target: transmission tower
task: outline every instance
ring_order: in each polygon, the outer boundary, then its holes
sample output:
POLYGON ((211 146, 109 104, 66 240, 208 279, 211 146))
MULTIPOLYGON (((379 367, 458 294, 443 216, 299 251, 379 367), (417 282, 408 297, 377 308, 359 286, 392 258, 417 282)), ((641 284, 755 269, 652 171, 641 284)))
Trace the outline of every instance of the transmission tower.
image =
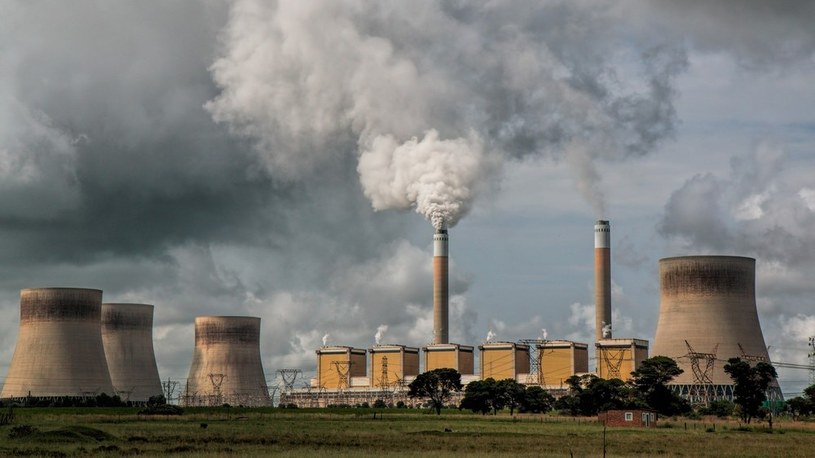
POLYGON ((709 403, 713 384, 710 375, 713 370, 716 358, 716 354, 718 349, 718 343, 714 348, 712 353, 706 353, 696 352, 688 341, 685 341, 688 351, 686 357, 690 359, 694 378, 694 382, 689 393, 691 399, 695 398, 702 402, 706 407, 709 403), (701 369, 700 361, 705 361, 705 368, 701 369))
POLYGON ((600 347, 600 350, 603 361, 607 370, 607 379, 615 379, 613 378, 621 379, 620 372, 623 360, 625 356, 625 350, 620 349, 613 351, 609 348, 600 347))
POLYGON ((815 384, 815 336, 808 337, 808 346, 811 348, 808 354, 809 362, 810 367, 809 372, 810 385, 815 384))
POLYGON ((543 350, 539 350, 538 346, 547 342, 546 340, 536 339, 521 339, 519 342, 529 346, 530 366, 529 372, 526 378, 526 384, 537 384, 543 386, 544 384, 544 378, 541 366, 541 359, 538 357, 543 355, 543 350))
POLYGON ((752 364, 760 362, 769 362, 767 358, 761 355, 750 355, 746 353, 746 352, 739 342, 738 345, 741 355, 741 359, 748 362, 752 364))
POLYGON ((208 376, 212 384, 213 388, 213 405, 221 405, 223 400, 221 390, 221 386, 223 382, 226 378, 226 374, 216 373, 209 373, 208 376))
POLYGON ((383 356, 381 364, 381 372, 380 381, 379 385, 382 391, 384 391, 388 389, 390 385, 389 381, 388 366, 388 361, 387 356, 383 356))
POLYGON ((286 392, 291 392, 293 389, 298 376, 303 372, 299 369, 280 369, 277 371, 284 383, 284 388, 286 392))
POLYGON ((163 391, 167 403, 171 403, 172 400, 178 385, 178 381, 173 381, 169 378, 164 382, 162 384, 163 391))
POLYGON ((337 396, 339 404, 344 404, 345 391, 350 387, 350 368, 352 363, 349 359, 345 361, 333 361, 332 364, 335 368, 337 372, 338 378, 337 396))

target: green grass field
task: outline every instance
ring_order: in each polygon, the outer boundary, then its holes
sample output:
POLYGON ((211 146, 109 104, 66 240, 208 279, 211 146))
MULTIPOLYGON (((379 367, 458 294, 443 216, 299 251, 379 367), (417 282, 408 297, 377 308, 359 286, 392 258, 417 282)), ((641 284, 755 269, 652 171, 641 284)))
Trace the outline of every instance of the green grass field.
MULTIPOLYGON (((0 427, 0 456, 110 456, 125 455, 158 456, 262 456, 276 454, 295 456, 369 456, 386 454, 404 456, 557 456, 592 457, 603 456, 603 426, 594 420, 543 416, 482 416, 450 411, 438 417, 422 411, 396 409, 296 410, 217 408, 188 409, 182 417, 146 417, 137 415, 137 409, 70 408, 16 409, 14 424, 0 427)), ((736 421, 711 423, 660 420, 660 427, 652 430, 612 428, 606 430, 606 456, 707 456, 770 457, 813 456, 815 452, 815 423, 777 422, 772 433, 763 425, 740 429, 736 421)))

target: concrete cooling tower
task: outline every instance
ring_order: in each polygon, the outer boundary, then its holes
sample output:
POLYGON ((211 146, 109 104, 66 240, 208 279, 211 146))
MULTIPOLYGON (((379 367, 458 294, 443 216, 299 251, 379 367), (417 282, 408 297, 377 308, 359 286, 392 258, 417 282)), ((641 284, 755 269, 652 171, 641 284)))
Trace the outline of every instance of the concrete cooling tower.
MULTIPOLYGON (((687 256, 661 259, 659 263, 660 277, 660 312, 652 354, 667 356, 675 359, 684 372, 672 382, 684 396, 696 402, 706 402, 711 399, 732 397, 732 381, 722 368, 729 358, 738 357, 751 361, 770 361, 758 317, 755 298, 755 258, 724 256, 687 256)), ((769 397, 780 397, 777 383, 774 383, 769 397)))
POLYGON ((154 352, 152 335, 154 306, 144 304, 121 304, 107 303, 102 305, 101 321, 102 325, 102 339, 112 382, 117 393, 124 401, 145 402, 151 397, 163 394, 154 352))
POLYGON ((20 309, 20 326, 15 350, 0 398, 16 398, 30 396, 37 398, 72 397, 94 396, 103 393, 114 395, 114 390, 106 361, 101 332, 101 309, 102 291, 95 289, 65 288, 34 288, 21 290, 20 309))
POLYGON ((271 405, 260 355, 260 318, 254 317, 220 316, 201 316, 195 318, 195 343, 194 354, 185 392, 184 403, 188 405, 220 405, 226 403, 234 405, 257 406, 271 405))

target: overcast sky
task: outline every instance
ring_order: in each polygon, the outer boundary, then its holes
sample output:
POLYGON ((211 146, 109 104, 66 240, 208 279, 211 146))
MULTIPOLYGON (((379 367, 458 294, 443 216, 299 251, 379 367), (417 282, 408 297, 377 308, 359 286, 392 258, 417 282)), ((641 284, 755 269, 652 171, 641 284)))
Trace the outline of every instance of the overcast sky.
MULTIPOLYGON (((4 374, 14 352, 21 287, 64 286, 102 288, 105 301, 155 303, 155 344, 161 378, 185 379, 192 357, 194 316, 210 314, 262 316, 261 354, 270 381, 281 367, 315 372, 315 351, 327 333, 331 344, 371 347, 378 326, 387 325, 383 341, 421 347, 432 339, 431 220, 451 224, 451 340, 479 344, 492 328, 500 341, 547 336, 591 342, 593 326, 593 221, 611 219, 614 336, 653 339, 658 312, 658 258, 677 255, 724 254, 757 257, 757 299, 765 340, 775 361, 806 363, 807 337, 815 334, 815 74, 815 4, 808 1, 562 1, 558 2, 362 1, 74 1, 68 9, 62 1, 0 1, 0 372, 4 374)), ((810 375, 804 371, 780 371, 785 393, 800 392, 810 375)))

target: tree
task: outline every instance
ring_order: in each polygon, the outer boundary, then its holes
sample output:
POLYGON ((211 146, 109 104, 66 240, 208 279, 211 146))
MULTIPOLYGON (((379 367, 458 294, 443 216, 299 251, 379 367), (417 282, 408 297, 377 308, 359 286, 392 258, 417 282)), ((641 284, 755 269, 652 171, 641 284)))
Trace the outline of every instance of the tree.
POLYGON ((730 358, 724 367, 724 371, 730 376, 734 383, 734 402, 741 407, 741 417, 744 422, 749 424, 752 418, 757 416, 762 405, 766 398, 766 391, 770 383, 778 376, 772 364, 764 362, 758 362, 754 367, 739 358, 730 358))
POLYGON ((563 411, 567 411, 572 415, 595 415, 600 411, 628 407, 642 407, 642 402, 638 400, 636 394, 621 379, 602 379, 593 375, 587 375, 581 377, 573 376, 566 380, 570 388, 570 394, 562 397, 556 401, 555 408, 563 411))
POLYGON ((437 415, 440 415, 441 409, 444 405, 445 401, 449 400, 453 392, 461 391, 462 387, 460 373, 454 369, 448 368, 441 368, 419 374, 414 381, 409 384, 409 389, 408 396, 412 398, 429 398, 432 408, 435 408, 437 415))
POLYGON ((473 412, 478 412, 485 414, 491 411, 496 412, 503 407, 504 398, 500 396, 498 383, 492 378, 488 378, 484 380, 477 380, 468 384, 465 390, 465 394, 460 405, 460 409, 467 409, 473 412))
POLYGON ((520 406, 525 396, 525 385, 519 383, 514 379, 505 379, 497 382, 497 395, 503 398, 503 405, 510 408, 510 415, 514 415, 514 410, 520 406))
POLYGON ((813 410, 813 406, 809 400, 805 397, 799 396, 786 401, 786 406, 787 410, 792 414, 793 420, 797 420, 804 416, 808 416, 813 410))
POLYGON ((812 385, 804 389, 803 395, 790 399, 786 402, 786 408, 792 415, 794 419, 811 415, 811 414, 815 413, 815 385, 812 385))
POLYGON ((530 386, 526 388, 523 399, 519 408, 519 411, 523 413, 541 413, 549 411, 553 406, 555 402, 555 398, 540 386, 530 386))
POLYGON ((709 406, 701 411, 702 414, 711 415, 715 415, 718 417, 722 418, 731 416, 734 412, 735 408, 735 404, 731 401, 724 399, 719 400, 714 400, 709 403, 709 406))
POLYGON ((643 361, 638 369, 631 373, 632 378, 631 383, 636 389, 641 399, 651 408, 663 415, 669 416, 690 411, 690 405, 670 389, 667 384, 677 376, 684 372, 673 359, 665 356, 655 356, 643 361))

